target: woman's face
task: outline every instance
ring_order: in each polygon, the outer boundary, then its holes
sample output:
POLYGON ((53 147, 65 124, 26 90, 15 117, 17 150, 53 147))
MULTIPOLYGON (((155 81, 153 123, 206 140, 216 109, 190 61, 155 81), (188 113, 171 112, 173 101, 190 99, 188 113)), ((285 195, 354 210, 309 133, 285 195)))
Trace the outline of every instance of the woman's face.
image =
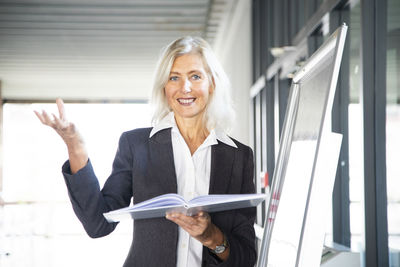
POLYGON ((186 54, 176 58, 173 64, 165 89, 166 96, 169 106, 173 111, 176 117, 179 117, 183 119, 192 118, 201 118, 205 110, 209 97, 212 92, 212 88, 209 81, 201 56, 197 54, 186 54))

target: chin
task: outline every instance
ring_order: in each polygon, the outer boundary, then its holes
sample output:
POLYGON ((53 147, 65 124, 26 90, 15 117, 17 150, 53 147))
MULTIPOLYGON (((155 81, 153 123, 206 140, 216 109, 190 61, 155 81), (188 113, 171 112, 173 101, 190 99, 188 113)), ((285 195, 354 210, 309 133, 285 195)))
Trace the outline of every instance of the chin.
POLYGON ((182 118, 189 119, 191 119, 199 117, 199 118, 202 117, 203 113, 199 112, 175 112, 175 115, 177 115, 182 118))

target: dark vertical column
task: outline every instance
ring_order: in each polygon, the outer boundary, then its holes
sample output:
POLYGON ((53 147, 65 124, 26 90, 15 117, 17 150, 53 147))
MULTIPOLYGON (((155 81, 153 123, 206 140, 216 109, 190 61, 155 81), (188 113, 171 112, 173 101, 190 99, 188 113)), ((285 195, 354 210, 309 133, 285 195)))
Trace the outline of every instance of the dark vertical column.
MULTIPOLYGON (((350 226, 350 214, 349 207, 350 203, 349 196, 349 144, 348 121, 349 91, 350 45, 349 34, 347 40, 346 40, 342 58, 341 67, 332 112, 332 131, 342 134, 343 138, 337 169, 333 194, 332 208, 333 216, 333 241, 340 244, 350 247, 351 243, 350 226)), ((349 22, 349 12, 348 8, 341 10, 333 10, 330 15, 330 32, 332 33, 341 25, 343 21, 349 22)))
POLYGON ((298 23, 297 30, 296 32, 300 31, 300 29, 304 26, 306 21, 305 13, 305 1, 307 0, 299 0, 297 1, 296 1, 298 13, 298 23))
POLYGON ((386 136, 386 52, 387 14, 387 0, 364 0, 360 2, 361 6, 362 60, 362 98, 364 129, 364 181, 365 215, 365 243, 366 267, 385 267, 389 266, 388 251, 387 202, 386 177, 386 148, 385 150, 386 136))
MULTIPOLYGON (((262 176, 261 178, 261 172, 267 172, 268 171, 267 167, 267 163, 269 156, 267 152, 268 151, 267 149, 269 145, 268 133, 267 132, 269 125, 268 126, 267 109, 268 105, 267 100, 267 92, 268 88, 266 85, 260 93, 261 97, 261 123, 262 143, 261 147, 262 151, 262 167, 259 174, 258 172, 261 181, 262 176)), ((265 222, 266 211, 265 202, 263 202, 262 205, 262 209, 263 227, 265 222)), ((262 193, 265 193, 264 182, 262 190, 262 193)))
POLYGON ((314 14, 317 10, 319 6, 319 5, 322 0, 313 0, 312 7, 312 14, 314 14))
POLYGON ((288 99, 289 95, 291 80, 287 79, 282 79, 284 80, 280 80, 279 85, 279 138, 280 138, 282 131, 283 124, 286 113, 288 99))
MULTIPOLYGON (((259 175, 261 168, 261 152, 262 154, 261 145, 261 120, 260 115, 261 117, 260 97, 260 93, 255 97, 253 98, 254 116, 254 153, 255 173, 256 185, 257 193, 261 193, 261 189, 260 191, 261 185, 259 175)), ((256 222, 260 225, 262 225, 264 219, 262 216, 261 208, 257 206, 257 220, 256 222)))
POLYGON ((289 46, 290 44, 291 38, 289 28, 290 30, 289 24, 290 26, 290 17, 289 0, 281 0, 282 4, 281 9, 282 7, 281 15, 282 13, 283 22, 282 20, 281 30, 283 34, 282 40, 284 46, 289 46))
POLYGON ((261 57, 260 52, 260 1, 258 0, 253 0, 252 5, 252 37, 253 57, 253 83, 259 78, 261 74, 260 65, 260 61, 261 57))
POLYGON ((314 7, 314 1, 316 0, 305 0, 304 3, 305 22, 305 25, 311 16, 312 16, 314 7))
MULTIPOLYGON (((311 56, 322 44, 324 40, 323 39, 323 35, 321 30, 321 26, 320 26, 316 28, 312 34, 308 36, 307 40, 308 50, 308 55, 311 56)), ((306 5, 305 9, 310 13, 311 11, 311 15, 308 17, 311 17, 314 11, 315 5, 315 0, 306 0, 307 5, 306 5)))
POLYGON ((272 55, 269 51, 270 48, 274 46, 274 29, 275 31, 274 22, 274 16, 273 1, 269 0, 270 1, 267 1, 265 13, 267 18, 267 29, 266 27, 267 32, 266 36, 267 39, 267 43, 265 48, 264 48, 267 52, 267 68, 272 63, 274 59, 272 55))
POLYGON ((323 37, 322 32, 320 27, 319 27, 307 38, 308 46, 308 51, 310 57, 323 43, 323 37))
MULTIPOLYGON (((253 53, 253 83, 257 81, 264 73, 267 65, 268 50, 267 45, 267 23, 268 17, 266 13, 267 9, 267 3, 263 0, 252 0, 252 31, 253 53)), ((265 104, 265 97, 263 94, 264 88, 252 100, 253 106, 254 136, 255 175, 257 192, 262 192, 262 186, 260 176, 260 174, 266 167, 264 163, 266 155, 264 147, 266 142, 265 127, 266 122, 265 115, 263 111, 265 104)), ((264 221, 264 210, 260 205, 257 209, 257 222, 260 226, 264 221)))
POLYGON ((270 180, 270 184, 272 183, 272 179, 274 171, 275 163, 275 149, 274 128, 275 130, 274 123, 274 83, 273 78, 271 81, 267 81, 266 86, 266 103, 265 101, 266 107, 266 117, 267 129, 266 133, 267 145, 267 170, 270 180))
POLYGON ((267 7, 268 9, 267 1, 261 1, 259 6, 260 30, 260 55, 261 59, 260 64, 260 74, 264 74, 267 68, 268 64, 268 53, 269 55, 267 41, 268 43, 268 33, 269 31, 268 26, 269 28, 268 18, 267 7))
POLYGON ((297 0, 289 0, 289 4, 288 2, 289 8, 288 18, 289 24, 289 44, 292 45, 292 40, 297 33, 299 29, 299 21, 298 23, 299 17, 299 8, 298 10, 299 1, 297 0))
POLYGON ((273 19, 273 24, 272 22, 273 28, 273 46, 276 47, 281 47, 283 44, 283 23, 284 21, 283 4, 282 0, 270 0, 272 1, 273 19))
MULTIPOLYGON (((274 92, 273 82, 266 80, 265 99, 265 106, 266 130, 266 165, 266 169, 265 169, 268 174, 269 180, 269 184, 271 184, 274 170, 275 163, 274 146, 274 134, 273 136, 274 128, 274 92)), ((268 15, 267 40, 266 49, 270 49, 272 47, 281 45, 282 28, 279 25, 283 19, 280 13, 281 11, 281 2, 276 0, 267 1, 267 9, 266 11, 268 15)), ((267 59, 267 67, 274 62, 274 58, 268 50, 267 59)))

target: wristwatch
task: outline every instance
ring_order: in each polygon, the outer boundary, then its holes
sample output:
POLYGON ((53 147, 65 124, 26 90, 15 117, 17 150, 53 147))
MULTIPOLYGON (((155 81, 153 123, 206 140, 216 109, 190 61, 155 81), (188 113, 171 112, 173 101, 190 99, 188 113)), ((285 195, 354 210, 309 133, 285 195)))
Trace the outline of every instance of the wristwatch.
POLYGON ((216 254, 220 254, 224 252, 226 248, 230 247, 229 246, 228 242, 224 234, 224 239, 223 244, 219 245, 217 245, 215 249, 211 250, 212 252, 216 254))

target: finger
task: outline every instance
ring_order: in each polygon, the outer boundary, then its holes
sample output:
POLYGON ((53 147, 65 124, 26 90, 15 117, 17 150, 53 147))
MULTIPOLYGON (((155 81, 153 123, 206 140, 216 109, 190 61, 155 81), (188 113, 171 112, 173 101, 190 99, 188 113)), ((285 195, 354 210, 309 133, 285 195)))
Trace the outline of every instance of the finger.
POLYGON ((204 223, 205 222, 207 223, 209 220, 211 223, 211 218, 207 212, 199 212, 198 214, 193 217, 196 218, 200 222, 204 223))
POLYGON ((54 124, 51 118, 50 117, 47 113, 48 112, 42 111, 42 115, 44 119, 44 124, 45 124, 52 127, 54 126, 54 124))
POLYGON ((167 219, 177 224, 177 225, 182 227, 181 222, 176 216, 175 214, 167 214, 166 216, 166 220, 167 219))
POLYGON ((201 211, 197 214, 198 217, 207 218, 209 217, 209 214, 207 212, 201 211))
POLYGON ((181 216, 183 216, 179 213, 168 213, 166 216, 166 218, 173 221, 178 221, 178 220, 180 221, 181 220, 181 216))
POLYGON ((199 226, 195 225, 189 224, 188 223, 181 220, 177 220, 173 223, 175 223, 184 230, 192 236, 195 237, 201 234, 202 232, 202 231, 199 226))
POLYGON ((61 98, 57 98, 56 101, 59 113, 60 119, 63 120, 67 120, 66 115, 64 103, 62 99, 61 98))
POLYGON ((183 214, 178 214, 177 219, 190 225, 192 225, 196 224, 196 219, 194 217, 185 215, 183 214))
POLYGON ((195 220, 188 216, 186 216, 182 214, 176 213, 172 213, 174 214, 168 214, 166 218, 174 222, 183 228, 189 228, 195 224, 195 220))
POLYGON ((45 124, 43 116, 37 111, 35 110, 33 111, 38 118, 41 122, 41 123, 45 124))
POLYGON ((55 114, 52 114, 52 115, 54 119, 55 128, 56 126, 57 128, 58 129, 62 129, 66 127, 66 123, 65 122, 60 120, 55 114))

